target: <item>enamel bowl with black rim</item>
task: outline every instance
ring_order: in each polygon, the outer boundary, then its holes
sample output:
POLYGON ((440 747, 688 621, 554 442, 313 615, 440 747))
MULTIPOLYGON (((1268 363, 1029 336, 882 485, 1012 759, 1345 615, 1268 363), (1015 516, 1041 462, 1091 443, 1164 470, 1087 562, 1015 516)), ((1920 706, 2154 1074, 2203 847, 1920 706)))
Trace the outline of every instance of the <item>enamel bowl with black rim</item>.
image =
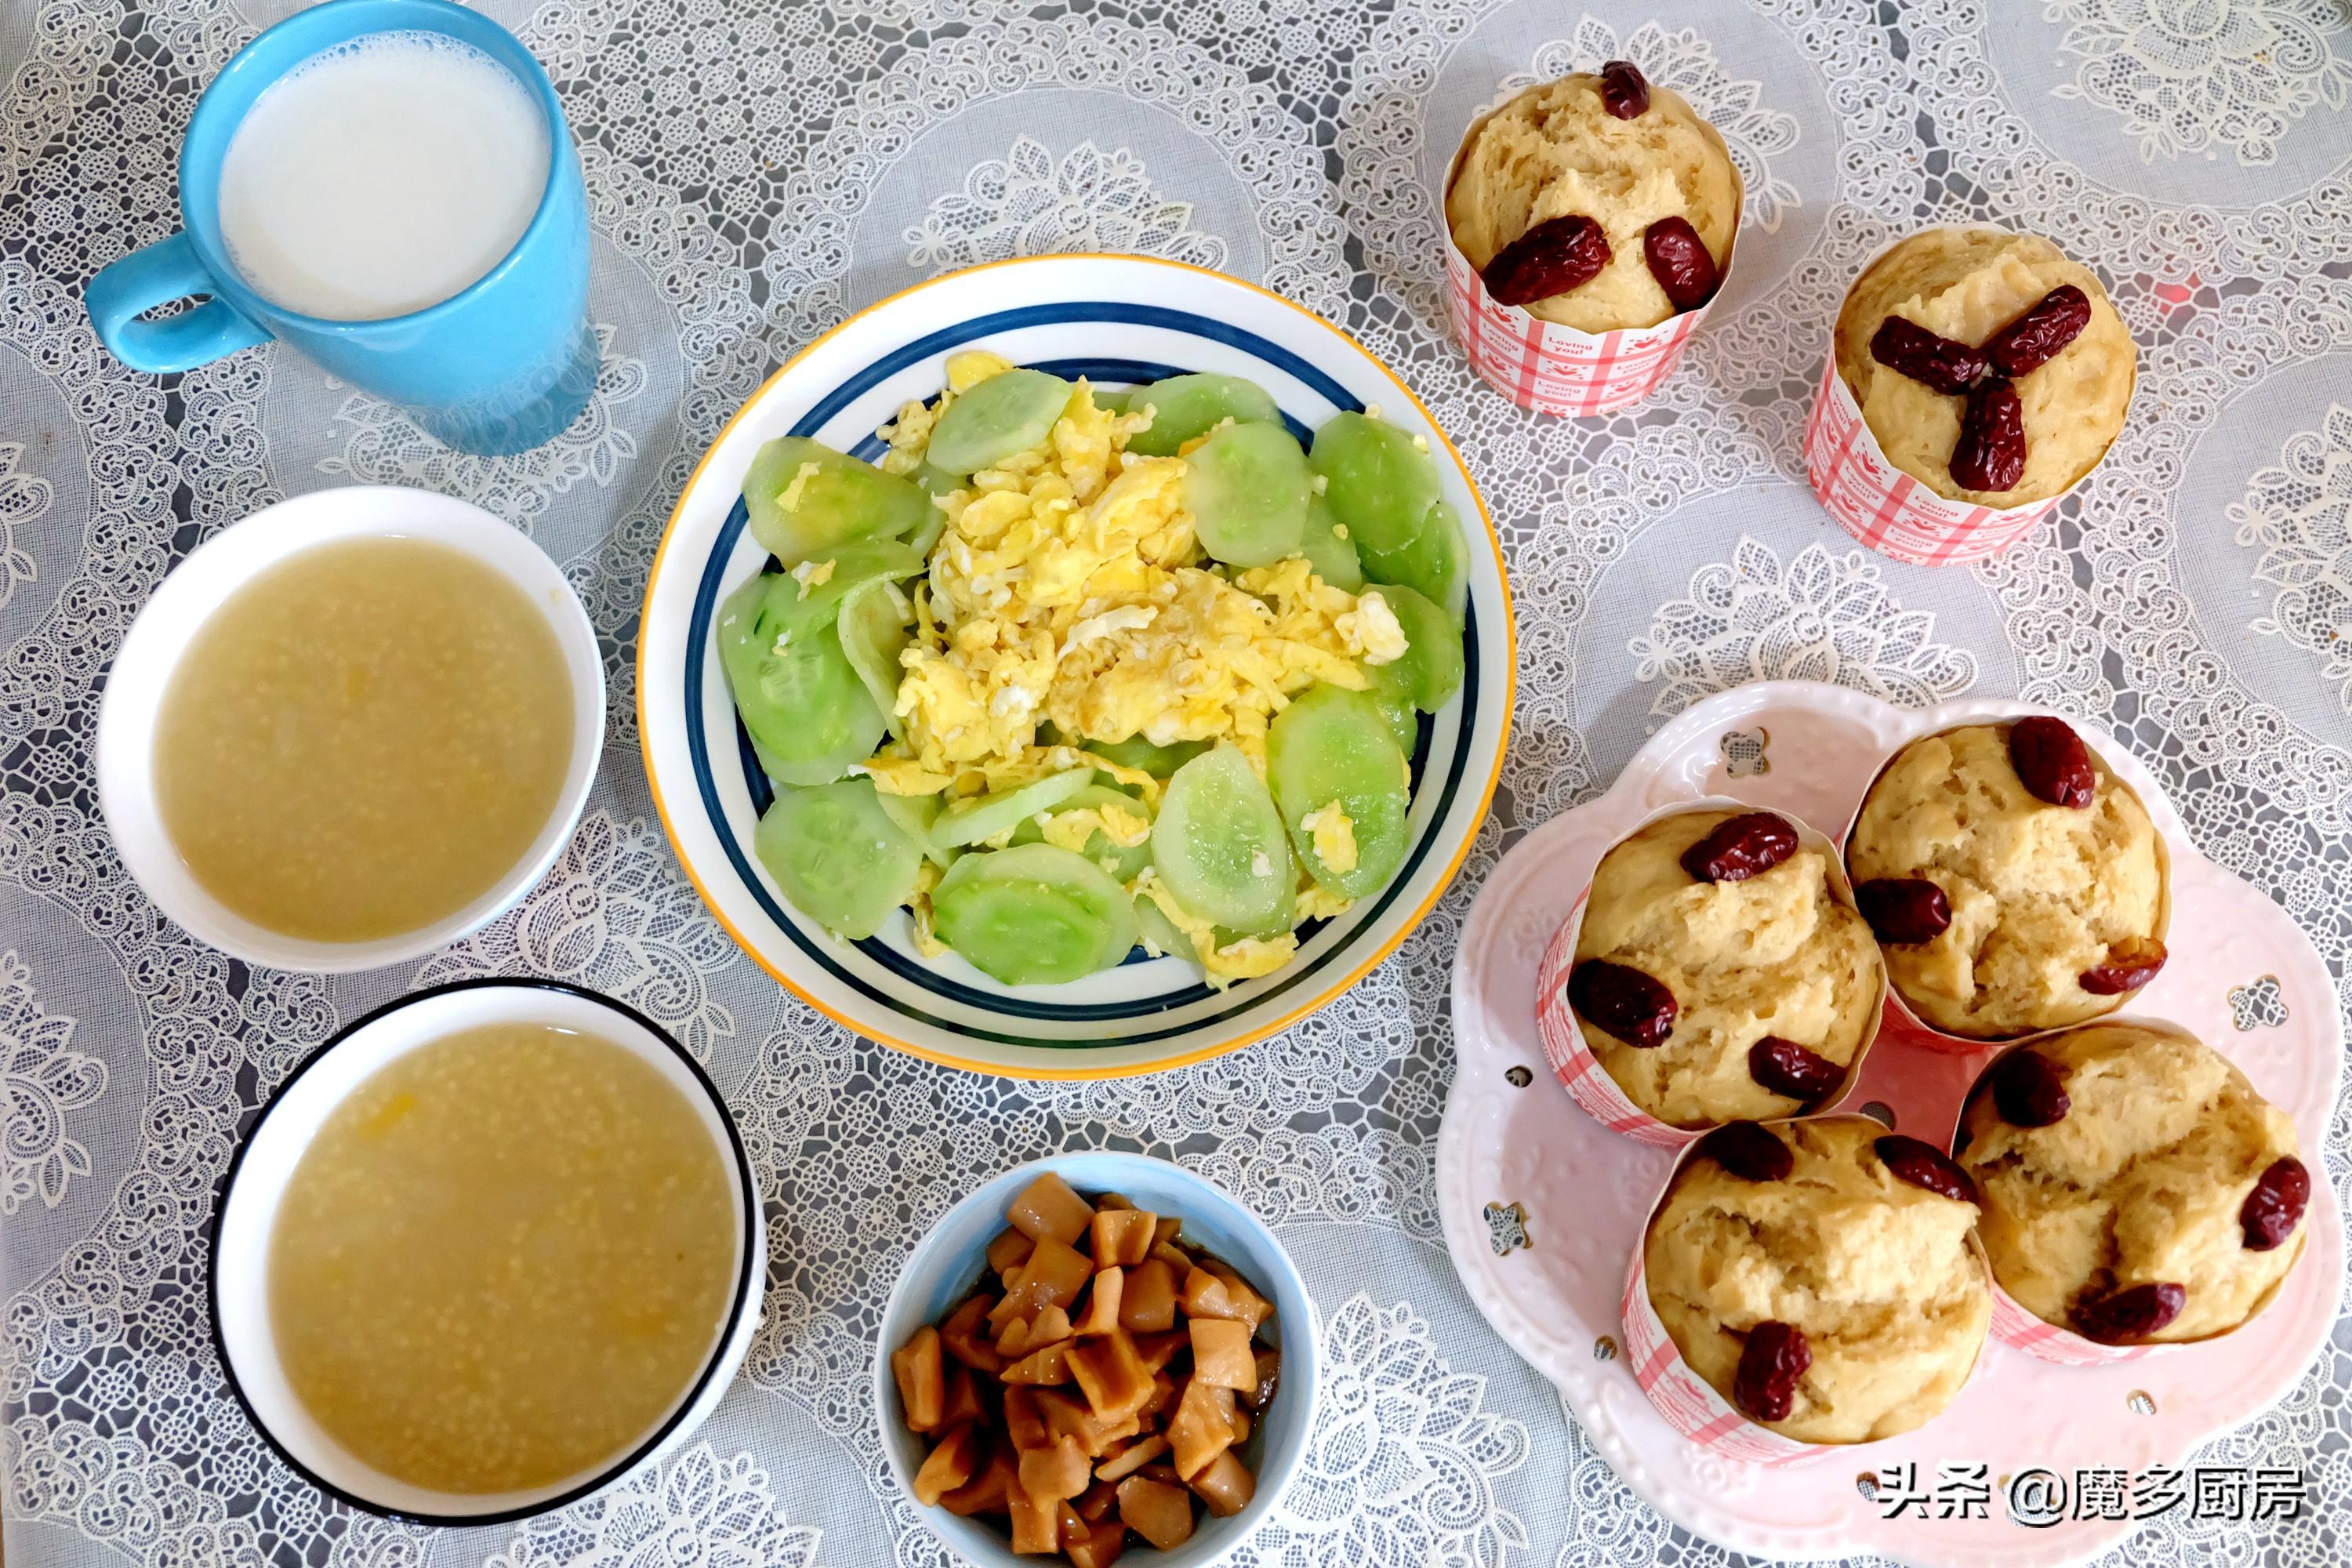
POLYGON ((1302 308, 1234 278, 1152 258, 1080 256, 1026 258, 950 275, 913 288, 851 318, 775 374, 722 432, 683 492, 651 574, 640 631, 638 698, 642 745, 655 798, 674 847, 707 904, 751 956, 802 999, 866 1037, 929 1059, 978 1071, 1027 1077, 1111 1077, 1167 1068, 1231 1050, 1291 1025, 1334 997, 1394 949, 1440 895, 1467 852, 1498 775, 1512 700, 1514 642, 1501 552, 1481 500, 1459 456, 1402 381, 1347 335, 1302 308), (778 436, 808 437, 871 461, 884 450, 875 433, 906 401, 936 396, 949 353, 979 347, 1055 374, 1116 389, 1193 371, 1245 375, 1271 393, 1294 433, 1304 437, 1337 413, 1377 407, 1384 419, 1427 440, 1449 500, 1472 534, 1463 688, 1441 712, 1424 717, 1412 764, 1412 848, 1391 884, 1334 919, 1302 928, 1297 958, 1272 974, 1213 991, 1193 963, 1135 952, 1124 964, 1064 984, 1010 986, 992 981, 956 954, 919 955, 904 910, 867 941, 838 940, 789 905, 752 852, 754 828, 772 795, 738 721, 713 639, 719 605, 768 559, 748 532, 740 487, 759 447, 778 436))
POLYGON ((348 1026, 304 1061, 270 1099, 236 1152, 215 1217, 208 1282, 215 1345, 232 1393, 274 1452, 321 1491, 366 1512, 430 1524, 478 1525, 505 1522, 561 1508, 608 1486, 669 1452, 717 1408, 757 1329, 764 1289, 766 1245, 757 1185, 743 1144, 715 1086, 682 1046, 633 1009, 591 992, 557 982, 492 980, 457 982, 400 999, 348 1026), (350 1450, 312 1414, 297 1393, 272 1321, 271 1245, 291 1182, 327 1120, 373 1076, 409 1053, 467 1031, 506 1024, 593 1036, 627 1052, 675 1089, 712 1145, 725 1178, 732 1247, 708 1342, 672 1399, 609 1458, 544 1484, 500 1491, 437 1490, 387 1474, 350 1450))

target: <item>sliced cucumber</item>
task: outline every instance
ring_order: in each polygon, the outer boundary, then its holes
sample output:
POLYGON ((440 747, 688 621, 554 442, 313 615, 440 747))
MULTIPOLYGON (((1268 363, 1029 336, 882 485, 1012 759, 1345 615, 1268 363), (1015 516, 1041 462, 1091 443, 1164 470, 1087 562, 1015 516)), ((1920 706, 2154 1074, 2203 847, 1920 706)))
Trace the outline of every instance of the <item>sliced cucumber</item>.
POLYGON ((782 793, 760 821, 754 838, 755 853, 793 906, 837 935, 855 940, 868 938, 913 891, 923 851, 880 805, 871 779, 857 778, 782 793))
POLYGON ((950 403, 934 428, 927 454, 928 461, 950 474, 968 475, 1045 443, 1068 404, 1074 389, 1071 384, 1038 370, 1016 369, 1001 373, 973 385, 950 403))
POLYGON ((1146 950, 1157 956, 1171 956, 1197 963, 1199 955, 1192 941, 1150 898, 1138 894, 1133 903, 1139 925, 1139 939, 1146 950))
POLYGON ((891 733, 904 739, 904 722, 895 710, 898 689, 903 675, 898 658, 911 638, 912 609, 902 592, 888 579, 874 578, 859 584, 840 601, 838 634, 846 657, 882 713, 891 733))
POLYGON ((936 928, 941 939, 982 972, 1006 984, 1043 984, 1072 981, 1120 962, 1134 946, 1139 925, 1131 897, 1122 886, 1076 853, 1045 844, 1031 844, 992 852, 967 854, 950 868, 930 896, 936 928))
POLYGON ((1315 575, 1327 584, 1351 594, 1360 592, 1367 580, 1354 541, 1335 531, 1339 525, 1320 495, 1310 495, 1300 549, 1315 575))
POLYGON ((1067 800, 1094 783, 1094 769, 1076 768, 1043 778, 1023 786, 955 803, 941 812, 931 831, 934 841, 945 847, 958 847, 982 842, 1067 800))
POLYGON ((1182 493, 1202 546, 1215 560, 1243 568, 1268 565, 1300 550, 1306 526, 1312 476, 1304 453, 1281 425, 1254 424, 1231 425, 1217 431, 1187 457, 1182 493))
POLYGON ((1155 745, 1139 732, 1123 741, 1106 742, 1082 739, 1070 743, 1126 767, 1136 769, 1160 779, 1170 777, 1185 763, 1207 750, 1210 742, 1202 741, 1180 742, 1167 746, 1155 745))
POLYGON ((772 779, 781 784, 816 784, 838 778, 848 766, 870 754, 887 729, 882 710, 852 665, 830 620, 809 622, 797 616, 799 585, 790 576, 768 575, 746 584, 722 605, 716 630, 719 654, 740 719, 772 779))
POLYGON ((1159 875, 1185 911, 1213 923, 1255 934, 1272 935, 1290 929, 1297 878, 1281 815, 1265 785, 1238 749, 1222 744, 1180 767, 1168 784, 1150 842, 1159 875))
POLYGON ((1363 573, 1371 583, 1411 587, 1444 611, 1457 631, 1465 624, 1468 586, 1469 549, 1461 521, 1450 504, 1441 501, 1429 512, 1419 535, 1405 550, 1362 555, 1363 573))
POLYGON ((927 493, 915 484, 805 437, 787 437, 767 442, 755 456, 742 485, 750 531, 759 543, 789 568, 827 548, 851 539, 893 539, 913 533, 936 510, 927 493), (789 510, 781 502, 789 492, 793 503, 789 510), (802 480, 803 465, 814 470, 802 480))
POLYGON ((1398 427, 1357 413, 1341 413, 1326 423, 1316 434, 1310 458, 1313 470, 1326 479, 1324 498, 1335 518, 1348 529, 1369 574, 1373 560, 1411 549, 1440 499, 1439 474, 1429 455, 1413 445, 1412 437, 1398 427))
POLYGON ((1318 682, 1297 698, 1273 722, 1267 737, 1268 773, 1273 791, 1300 859, 1321 886, 1349 898, 1365 898, 1385 887, 1402 864, 1410 845, 1406 819, 1410 805, 1405 761, 1376 701, 1368 695, 1318 682), (1335 802, 1350 820, 1356 863, 1343 870, 1327 864, 1306 821, 1335 802))
POLYGON ((953 864, 963 851, 939 845, 930 833, 943 805, 938 795, 899 795, 877 788, 877 800, 887 815, 920 845, 924 855, 943 868, 953 864))
POLYGON ((1280 422, 1280 413, 1272 397, 1257 384, 1243 377, 1211 374, 1191 374, 1168 378, 1130 392, 1127 406, 1131 409, 1149 404, 1154 411, 1151 426, 1129 439, 1128 449, 1150 456, 1175 456, 1181 446, 1229 417, 1238 424, 1280 422))
MULTIPOLYGON (((1120 846, 1100 830, 1092 833, 1078 852, 1118 881, 1129 882, 1151 863, 1149 838, 1131 846, 1120 846)), ((1114 787, 1092 783, 1040 815, 1051 817, 1072 810, 1113 808, 1150 822, 1151 810, 1133 795, 1114 787)), ((1011 843, 1015 845, 1044 840, 1045 831, 1034 815, 1016 827, 1011 843)))
POLYGON ((1423 711, 1435 712, 1459 690, 1465 676, 1462 631, 1444 611, 1412 588, 1391 584, 1378 589, 1398 620, 1408 644, 1405 655, 1385 666, 1369 666, 1368 669, 1409 692, 1413 705, 1423 711))

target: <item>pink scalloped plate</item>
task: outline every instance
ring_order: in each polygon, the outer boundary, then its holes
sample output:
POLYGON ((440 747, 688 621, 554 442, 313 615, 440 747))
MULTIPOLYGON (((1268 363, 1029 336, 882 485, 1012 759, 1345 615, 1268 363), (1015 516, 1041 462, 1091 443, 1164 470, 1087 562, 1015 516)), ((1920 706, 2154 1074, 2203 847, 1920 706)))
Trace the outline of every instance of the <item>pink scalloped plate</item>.
MULTIPOLYGON (((1917 1431, 1791 1472, 1731 1463, 1679 1437, 1644 1396, 1620 1351, 1619 1294, 1643 1218, 1674 1156, 1614 1134, 1574 1106, 1548 1067, 1536 1019, 1534 983, 1543 950, 1607 847, 1657 806, 1706 795, 1727 795, 1819 823, 1847 823, 1879 761, 1912 734, 2028 710, 2013 702, 1976 699, 1911 711, 1825 683, 1769 682, 1740 688, 1694 706, 1645 743, 1608 794, 1536 829, 1488 877, 1465 925, 1453 980, 1457 1065, 1438 1144, 1437 1193, 1450 1254, 1468 1292, 1504 1340, 1555 1384, 1599 1452, 1633 1490, 1671 1521, 1728 1549, 1805 1560, 1873 1552, 1926 1568, 2040 1568, 2087 1560, 2129 1533, 2129 1522, 2088 1519, 2021 1529, 2003 1505, 2006 1478, 2042 1466, 2070 1479, 2075 1468, 2176 1465, 2202 1441, 2258 1416, 2296 1384, 2331 1331, 2344 1268, 2341 1216, 2330 1184, 2315 1183, 2305 1256, 2273 1302, 2248 1331, 2171 1355, 2100 1367, 2063 1368, 1992 1341, 1971 1383, 1942 1415, 1917 1431), (1908 1462, 1929 1488, 1942 1463, 1986 1462, 1994 1495, 1986 1519, 1885 1519, 1858 1479, 1908 1462)), ((2172 962, 2127 1011, 2184 1026, 2236 1060, 2264 1096, 2291 1114, 2308 1158, 2323 1147, 2342 1062, 2343 1039, 2329 974, 2305 935, 2269 898, 2196 852, 2152 775, 2119 747, 2100 751, 2138 791, 2171 848, 2174 897, 2172 962)), ((1963 1091, 1986 1053, 1942 1054, 1904 1038, 1915 1029, 1890 1003, 1881 1039, 1840 1109, 1885 1111, 1895 1126, 1935 1141, 1949 1136, 1963 1091)))

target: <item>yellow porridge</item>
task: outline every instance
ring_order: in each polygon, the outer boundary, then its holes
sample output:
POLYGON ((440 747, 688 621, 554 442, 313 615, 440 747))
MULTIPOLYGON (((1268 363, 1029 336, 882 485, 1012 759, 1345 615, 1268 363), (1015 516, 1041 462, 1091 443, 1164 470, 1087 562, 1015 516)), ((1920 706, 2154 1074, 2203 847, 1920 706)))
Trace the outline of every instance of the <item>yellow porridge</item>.
POLYGON ((475 1028, 415 1048, 373 1075, 328 1117, 295 1170, 270 1237, 269 1290, 272 1333, 294 1394, 336 1442, 384 1474, 431 1489, 477 1495, 545 1485, 590 1469, 637 1443, 687 1391, 719 1337, 739 1256, 728 1169, 696 1108, 652 1067, 611 1040, 545 1026, 508 1024, 475 1028))
POLYGON ((233 594, 198 630, 171 679, 156 728, 153 772, 161 815, 172 842, 199 883, 229 909, 279 934, 319 942, 365 942, 412 931, 454 914, 489 889, 526 854, 557 803, 572 745, 572 698, 563 654, 545 616, 495 569, 451 548, 407 538, 331 542, 296 553, 233 594))

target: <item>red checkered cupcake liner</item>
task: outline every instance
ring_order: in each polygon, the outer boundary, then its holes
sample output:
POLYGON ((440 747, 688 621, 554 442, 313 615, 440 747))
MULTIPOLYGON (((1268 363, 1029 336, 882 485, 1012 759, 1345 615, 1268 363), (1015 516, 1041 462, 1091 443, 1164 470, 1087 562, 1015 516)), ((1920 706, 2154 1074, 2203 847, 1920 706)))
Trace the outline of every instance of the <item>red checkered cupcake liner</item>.
MULTIPOLYGON (((1575 1104, 1612 1131, 1652 1146, 1678 1149, 1702 1136, 1706 1129, 1681 1129, 1656 1119, 1634 1105, 1592 1052, 1568 1001, 1566 987, 1590 894, 1589 884, 1547 947, 1538 975, 1538 1023, 1546 1058, 1575 1104)), ((1883 964, 1879 972, 1880 998, 1843 1084, 1822 1102, 1824 1109, 1841 1102, 1857 1083, 1885 1014, 1886 986, 1883 964)), ((1802 822, 1790 816, 1804 847, 1823 855, 1831 885, 1843 902, 1853 905, 1852 889, 1835 844, 1802 822)), ((1647 816, 1625 838, 1664 817, 1693 811, 1756 809, 1728 797, 1704 797, 1666 806, 1647 816)))
MULTIPOLYGON (((1712 300, 1650 327, 1591 333, 1539 320, 1522 308, 1500 304, 1488 294, 1475 268, 1451 241, 1449 226, 1446 257, 1448 317, 1455 337, 1477 373, 1512 403, 1536 412, 1570 416, 1606 415, 1642 402, 1673 372, 1691 335, 1706 317, 1712 300)), ((1510 99, 1473 121, 1451 161, 1440 195, 1441 213, 1462 159, 1487 119, 1510 99)), ((1724 258, 1715 299, 1727 287, 1736 253, 1737 218, 1732 252, 1724 258)))
MULTIPOLYGON (((2078 724, 2063 714, 2017 704, 2013 711, 1969 720, 1966 724, 1927 726, 1904 739, 1878 762, 1838 842, 1850 850, 1863 813, 1882 775, 1910 745, 1937 734, 2038 714, 2067 720, 2105 765, 2114 781, 2137 800, 2157 826, 2156 849, 2163 871, 2162 900, 2154 935, 2159 942, 2168 938, 2172 909, 2170 838, 2163 824, 2172 816, 2168 803, 2152 804, 2129 776, 2137 763, 2096 727, 2078 724)), ((1987 1039, 1953 1034, 1937 1027, 1915 1011, 1889 973, 1886 998, 1896 1017, 1895 1028, 1905 1043, 1951 1056, 2000 1049, 2082 1026, 2068 1025, 2004 1039, 1987 1039)), ((2104 1016, 2083 1023, 2107 1023, 2112 1017, 2104 1016)))
MULTIPOLYGON (((1649 1300, 1646 1284, 1645 1241, 1690 1152, 1686 1150, 1668 1175, 1643 1226, 1630 1261, 1621 1310, 1627 1358, 1639 1385, 1667 1422, 1680 1435, 1730 1460, 1769 1468, 1798 1468, 1850 1445, 1805 1443, 1773 1431, 1748 1419, 1687 1365, 1649 1300)), ((1968 1244, 1989 1282, 1991 1271, 1980 1243, 1971 1231, 1968 1244)), ((1784 1120, 1768 1126, 1829 1119, 1808 1117, 1784 1120)), ((1996 1324, 2002 1297, 1994 1289, 1996 1324)), ((1980 1352, 1970 1378, 1983 1363, 1980 1352)))
POLYGON ((1805 430, 1804 450, 1811 486, 1831 516, 1854 538, 1875 552, 1909 563, 1928 566, 1961 564, 1990 558, 2023 537, 2065 494, 2017 508, 1995 509, 1948 500, 1889 462, 1837 368, 1832 346, 1805 430))

